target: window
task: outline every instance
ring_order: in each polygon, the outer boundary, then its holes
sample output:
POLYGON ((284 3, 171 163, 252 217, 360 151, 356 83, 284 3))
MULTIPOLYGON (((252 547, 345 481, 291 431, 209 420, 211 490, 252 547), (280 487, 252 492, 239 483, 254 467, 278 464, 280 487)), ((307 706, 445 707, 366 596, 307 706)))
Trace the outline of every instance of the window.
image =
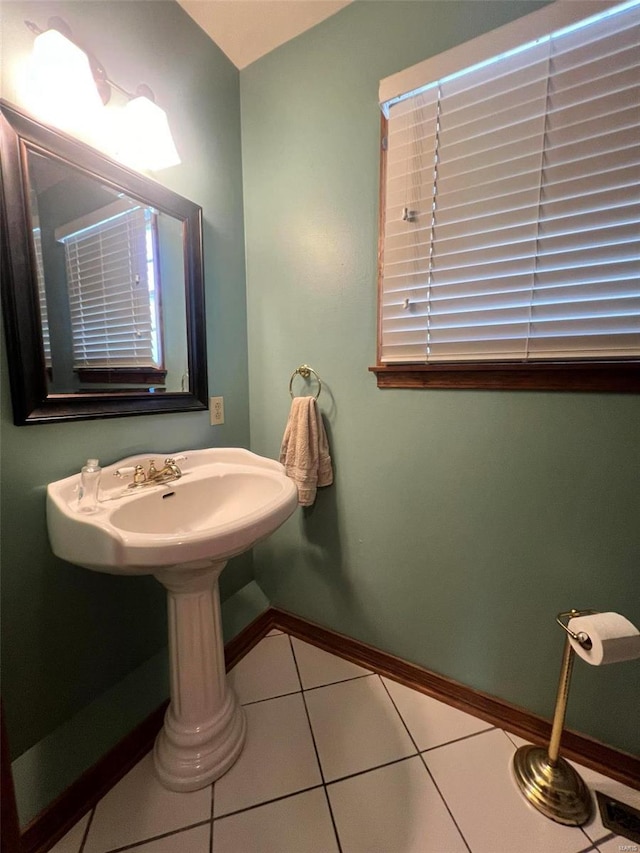
POLYGON ((595 4, 558 3, 382 82, 383 144, 381 176, 380 305, 377 375, 379 387, 524 387, 640 391, 640 2, 636 0, 591 14, 595 4))
POLYGON ((163 382, 165 374, 162 365, 157 278, 155 214, 150 208, 130 207, 125 203, 116 202, 97 211, 85 220, 73 222, 56 231, 56 238, 64 244, 73 345, 73 367, 85 382, 163 382))

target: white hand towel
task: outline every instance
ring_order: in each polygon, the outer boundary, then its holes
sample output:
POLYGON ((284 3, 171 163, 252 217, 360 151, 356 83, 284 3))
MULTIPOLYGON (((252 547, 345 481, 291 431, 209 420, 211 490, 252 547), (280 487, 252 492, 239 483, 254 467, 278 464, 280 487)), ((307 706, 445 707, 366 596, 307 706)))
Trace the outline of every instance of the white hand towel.
POLYGON ((287 476, 294 480, 298 489, 299 504, 303 506, 311 506, 315 500, 317 487, 327 486, 333 483, 333 473, 327 438, 321 415, 313 396, 293 398, 291 408, 280 451, 280 462, 284 465, 287 476))

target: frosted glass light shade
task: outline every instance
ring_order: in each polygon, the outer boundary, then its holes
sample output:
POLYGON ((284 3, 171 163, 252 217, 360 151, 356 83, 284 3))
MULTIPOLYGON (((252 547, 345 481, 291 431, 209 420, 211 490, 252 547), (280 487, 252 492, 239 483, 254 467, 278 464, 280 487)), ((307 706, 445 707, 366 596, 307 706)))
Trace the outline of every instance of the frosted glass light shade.
POLYGON ((101 124, 103 105, 94 80, 87 55, 57 30, 50 29, 40 34, 35 38, 23 94, 23 100, 27 109, 44 122, 75 135, 86 137, 88 126, 101 124))
POLYGON ((151 100, 142 95, 129 101, 125 107, 122 119, 122 137, 118 159, 135 169, 159 170, 180 163, 181 161, 171 134, 166 113, 151 100))

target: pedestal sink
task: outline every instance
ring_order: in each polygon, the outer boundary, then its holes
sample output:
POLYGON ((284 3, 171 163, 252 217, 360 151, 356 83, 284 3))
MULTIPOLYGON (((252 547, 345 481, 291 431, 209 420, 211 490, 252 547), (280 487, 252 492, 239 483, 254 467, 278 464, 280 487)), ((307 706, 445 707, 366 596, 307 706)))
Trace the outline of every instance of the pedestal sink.
POLYGON ((242 751, 246 728, 243 712, 226 680, 217 580, 228 559, 245 551, 277 529, 297 507, 297 490, 279 463, 241 449, 211 449, 187 451, 181 478, 168 483, 131 488, 113 476, 117 469, 163 459, 167 454, 145 454, 123 460, 103 469, 98 510, 88 516, 77 511, 78 474, 50 484, 47 491, 47 524, 53 553, 66 561, 95 571, 130 575, 153 574, 167 590, 171 684, 171 701, 154 748, 154 763, 159 780, 172 791, 193 791, 205 786, 226 772, 242 751))

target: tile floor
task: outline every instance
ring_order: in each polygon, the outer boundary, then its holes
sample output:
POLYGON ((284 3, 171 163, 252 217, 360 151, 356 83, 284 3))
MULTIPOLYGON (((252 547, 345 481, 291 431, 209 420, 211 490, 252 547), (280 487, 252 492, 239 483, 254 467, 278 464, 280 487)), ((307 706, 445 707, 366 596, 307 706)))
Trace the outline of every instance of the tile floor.
MULTIPOLYGON (((244 707, 248 723, 247 741, 240 759, 224 777, 201 791, 182 795, 164 790, 154 778, 149 754, 137 765, 53 848, 54 853, 105 853, 127 849, 141 853, 569 853, 638 851, 638 846, 609 832, 596 814, 584 828, 564 827, 543 817, 521 797, 510 777, 510 760, 519 739, 476 718, 280 632, 271 632, 235 666, 229 677, 244 707)), ((587 769, 580 770, 588 785, 640 808, 640 794, 587 769)))

